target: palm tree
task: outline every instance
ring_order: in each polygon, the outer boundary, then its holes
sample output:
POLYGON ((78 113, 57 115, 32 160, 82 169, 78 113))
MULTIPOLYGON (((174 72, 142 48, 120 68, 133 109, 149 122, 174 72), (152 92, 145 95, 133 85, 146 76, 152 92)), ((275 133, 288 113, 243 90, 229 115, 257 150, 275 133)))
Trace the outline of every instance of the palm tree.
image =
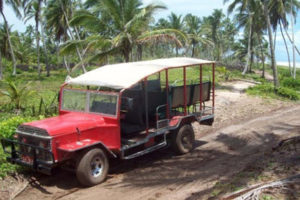
POLYGON ((266 0, 263 2, 260 1, 260 5, 262 5, 264 11, 264 15, 266 19, 267 23, 268 34, 269 38, 270 53, 271 59, 271 64, 273 72, 274 86, 276 88, 280 87, 279 86, 279 83, 277 67, 275 55, 273 40, 271 24, 269 12, 269 6, 267 1, 266 0))
POLYGON ((204 21, 204 26, 208 27, 210 29, 210 33, 209 36, 212 40, 214 44, 213 56, 214 58, 215 59, 219 61, 221 60, 223 50, 222 49, 222 43, 221 38, 222 32, 221 30, 223 21, 225 16, 222 11, 222 10, 215 9, 211 16, 205 17, 204 16, 203 23, 204 21))
MULTIPOLYGON (((261 10, 262 12, 263 10, 263 14, 266 21, 266 26, 268 31, 269 39, 269 44, 271 60, 271 64, 273 72, 274 84, 275 88, 279 87, 278 73, 277 68, 275 54, 273 40, 272 30, 270 16, 269 10, 270 12, 270 7, 272 7, 272 1, 270 0, 233 0, 233 2, 229 5, 228 10, 229 14, 230 13, 238 6, 239 13, 244 11, 250 6, 255 4, 259 6, 261 8, 258 10, 254 10, 254 15, 259 15, 261 10)), ((228 2, 230 0, 224 0, 224 3, 228 2)))
POLYGON ((5 15, 3 11, 4 2, 11 6, 13 9, 17 17, 21 18, 21 15, 19 11, 19 6, 20 8, 21 4, 20 0, 4 0, 6 1, 0 0, 0 12, 4 21, 5 29, 6 29, 7 37, 9 45, 10 52, 13 64, 13 71, 12 75, 15 76, 16 74, 16 61, 13 48, 11 41, 10 35, 9 32, 9 27, 8 22, 5 15))
MULTIPOLYGON (((70 36, 72 40, 80 39, 79 36, 78 31, 76 27, 74 27, 74 30, 76 34, 77 38, 74 35, 71 28, 69 21, 69 16, 71 20, 72 16, 73 18, 73 4, 72 0, 59 0, 60 7, 63 13, 63 17, 65 18, 67 26, 67 30, 69 31, 70 36)), ((83 73, 86 73, 86 68, 84 63, 83 62, 83 58, 78 46, 76 44, 75 49, 76 47, 76 52, 80 60, 81 65, 83 73)))
POLYGON ((3 76, 3 68, 2 59, 2 55, 4 55, 4 57, 8 56, 9 52, 7 52, 7 48, 8 44, 7 39, 7 35, 6 28, 4 24, 0 24, 0 80, 2 80, 3 76))
MULTIPOLYGON (((7 33, 5 25, 1 23, 0 26, 0 50, 3 57, 8 58, 9 58, 10 54, 8 41, 7 37, 7 33)), ((9 28, 9 34, 10 32, 10 26, 9 28)))
POLYGON ((36 47, 37 55, 38 77, 39 76, 41 75, 40 56, 40 34, 39 29, 41 18, 41 14, 42 4, 43 0, 24 0, 23 2, 25 17, 25 21, 34 18, 35 22, 36 47))
MULTIPOLYGON (((244 26, 244 35, 248 35, 248 49, 247 53, 248 57, 243 73, 244 75, 248 70, 251 72, 252 67, 254 59, 254 41, 258 39, 263 33, 264 28, 265 30, 264 18, 262 10, 260 6, 253 1, 251 1, 246 8, 235 15, 235 21, 237 21, 238 27, 239 28, 243 28, 244 26), (259 37, 255 37, 256 34, 259 37)), ((242 8, 238 8, 239 11, 242 8)))
POLYGON ((204 32, 203 34, 204 29, 202 28, 201 27, 201 19, 198 17, 191 14, 187 14, 184 18, 184 23, 186 31, 192 47, 192 51, 191 56, 194 57, 195 55, 195 51, 196 47, 199 42, 205 44, 212 45, 212 42, 208 39, 204 37, 204 32))
MULTIPOLYGON (((73 25, 85 27, 91 34, 90 36, 83 40, 72 42, 66 44, 63 52, 68 52, 74 44, 81 44, 86 47, 84 51, 86 53, 90 50, 97 51, 97 53, 88 58, 89 61, 106 57, 113 54, 120 53, 123 55, 125 61, 129 62, 133 47, 138 41, 143 39, 141 36, 147 29, 149 23, 152 19, 153 13, 159 9, 165 9, 164 6, 152 4, 142 7, 142 3, 141 0, 105 0, 101 1, 89 0, 84 3, 87 10, 79 10, 70 23, 73 25)), ((145 32, 145 37, 147 37, 149 33, 145 32)))
POLYGON ((0 80, 4 79, 3 78, 3 72, 2 59, 2 55, 0 50, 0 80))
POLYGON ((33 53, 35 49, 33 48, 33 44, 31 39, 28 39, 29 36, 24 33, 20 33, 15 31, 11 34, 12 38, 12 43, 15 48, 15 53, 16 57, 21 63, 28 64, 32 62, 34 57, 35 59, 36 57, 37 56, 33 53))
MULTIPOLYGON (((178 16, 174 13, 172 11, 171 15, 168 16, 169 22, 169 28, 180 31, 184 30, 183 29, 183 27, 184 23, 183 25, 182 15, 178 15, 178 16)), ((177 58, 178 54, 179 47, 176 43, 176 56, 177 58)))
POLYGON ((258 48, 260 51, 260 55, 257 57, 259 57, 261 61, 263 66, 262 69, 262 78, 265 78, 265 62, 266 58, 270 57, 268 50, 268 43, 262 36, 257 36, 262 38, 259 38, 260 42, 261 41, 259 45, 258 44, 258 48))
MULTIPOLYGON (((47 6, 45 10, 45 14, 46 22, 45 27, 50 30, 50 31, 55 37, 58 43, 65 42, 69 40, 69 39, 74 40, 78 39, 74 37, 74 31, 71 26, 69 21, 73 16, 73 9, 74 3, 70 0, 61 0, 57 1, 53 0, 49 0, 51 1, 48 1, 47 6)), ((77 55, 79 59, 81 64, 80 64, 83 72, 86 72, 85 65, 84 66, 82 54, 80 51, 80 48, 76 45, 75 47, 77 55)), ((70 72, 66 56, 63 57, 63 58, 65 66, 68 72, 70 72)))
MULTIPOLYGON (((278 0, 274 2, 272 3, 274 3, 270 10, 270 13, 271 23, 274 30, 278 28, 277 27, 279 24, 282 36, 283 37, 286 48, 287 53, 289 62, 289 68, 291 68, 290 61, 290 57, 288 48, 285 37, 283 33, 283 27, 286 31, 287 29, 289 24, 288 19, 288 13, 291 17, 292 37, 293 38, 294 37, 294 33, 293 29, 294 23, 294 18, 296 18, 297 14, 297 12, 300 8, 300 2, 297 0, 278 0)), ((296 67, 295 66, 295 44, 294 39, 290 39, 293 46, 293 63, 294 67, 293 71, 295 72, 296 67)), ((290 70, 294 77, 295 78, 296 73, 294 73, 290 70)))

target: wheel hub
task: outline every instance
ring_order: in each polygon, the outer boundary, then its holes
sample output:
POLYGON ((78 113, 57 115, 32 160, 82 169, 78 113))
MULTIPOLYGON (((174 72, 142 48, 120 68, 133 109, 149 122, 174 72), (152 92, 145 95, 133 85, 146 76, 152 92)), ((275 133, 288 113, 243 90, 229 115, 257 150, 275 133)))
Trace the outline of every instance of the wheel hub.
POLYGON ((92 160, 91 165, 91 172, 93 177, 99 177, 102 173, 102 161, 100 157, 96 157, 92 160))
POLYGON ((192 140, 191 136, 187 133, 185 133, 184 135, 183 133, 182 139, 182 143, 185 149, 190 149, 192 146, 192 140))

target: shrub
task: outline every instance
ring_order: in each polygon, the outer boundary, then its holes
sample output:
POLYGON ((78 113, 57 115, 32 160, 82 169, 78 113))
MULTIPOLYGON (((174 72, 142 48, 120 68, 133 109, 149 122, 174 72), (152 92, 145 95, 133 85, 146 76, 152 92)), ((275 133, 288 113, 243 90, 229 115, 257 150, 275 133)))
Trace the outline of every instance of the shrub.
MULTIPOLYGON (((8 119, 4 120, 1 122, 0 123, 0 139, 3 138, 5 138, 12 139, 12 138, 15 133, 17 127, 22 123, 34 120, 34 118, 29 117, 25 117, 18 116, 8 119)), ((7 174, 15 172, 16 170, 20 168, 21 167, 6 162, 6 156, 4 153, 2 148, 0 148, 0 177, 2 178, 6 176, 7 176, 7 174)))
POLYGON ((29 82, 22 87, 21 88, 17 87, 15 83, 13 81, 9 80, 6 80, 2 82, 7 86, 6 89, 7 90, 0 90, 0 93, 10 98, 10 102, 14 105, 16 109, 21 109, 21 105, 26 102, 27 98, 28 100, 30 96, 31 97, 34 92, 27 89, 30 83, 31 82, 29 82))
MULTIPOLYGON (((25 117, 17 116, 9 119, 5 120, 1 122, 0 123, 0 139, 3 138, 5 138, 12 139, 12 138, 15 133, 16 129, 20 124, 30 121, 34 120, 34 118, 30 117, 25 117)), ((40 118, 42 118, 41 116, 40 118)))
POLYGON ((298 93, 294 90, 289 88, 284 87, 280 87, 277 89, 276 90, 277 95, 282 97, 287 98, 291 100, 299 100, 300 98, 298 93))
POLYGON ((275 90, 273 85, 270 83, 263 83, 250 88, 247 91, 248 94, 253 95, 265 97, 277 98, 279 97, 291 100, 300 100, 300 95, 294 90, 289 88, 283 87, 279 87, 279 88, 275 90))
POLYGON ((220 78, 225 80, 226 81, 230 80, 232 77, 231 71, 227 70, 227 68, 225 67, 217 67, 216 70, 218 73, 220 78))
POLYGON ((268 96, 273 93, 274 93, 274 88, 272 84, 268 83, 263 83, 265 84, 260 84, 253 87, 250 87, 247 91, 248 94, 262 96, 268 96))
POLYGON ((296 80, 291 77, 287 78, 284 78, 281 82, 282 86, 288 88, 292 88, 298 90, 300 90, 300 79, 296 79, 296 80))
POLYGON ((19 170, 20 166, 14 165, 7 162, 6 163, 6 158, 4 153, 2 149, 0 149, 0 178, 3 178, 9 174, 15 172, 18 168, 19 170))

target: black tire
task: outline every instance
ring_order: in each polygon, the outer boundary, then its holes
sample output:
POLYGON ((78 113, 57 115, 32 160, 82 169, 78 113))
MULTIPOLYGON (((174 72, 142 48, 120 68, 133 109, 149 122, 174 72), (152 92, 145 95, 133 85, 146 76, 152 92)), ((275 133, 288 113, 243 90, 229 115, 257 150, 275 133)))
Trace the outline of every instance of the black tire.
POLYGON ((172 133, 171 144, 172 147, 174 151, 178 154, 185 154, 192 151, 194 149, 195 139, 194 131, 191 125, 190 124, 186 124, 181 127, 180 128, 177 132, 172 133))
POLYGON ((108 172, 109 166, 108 158, 103 150, 99 148, 95 148, 85 152, 82 155, 78 160, 77 164, 76 173, 77 178, 80 183, 85 186, 93 186, 99 184, 104 181, 106 177, 108 172))

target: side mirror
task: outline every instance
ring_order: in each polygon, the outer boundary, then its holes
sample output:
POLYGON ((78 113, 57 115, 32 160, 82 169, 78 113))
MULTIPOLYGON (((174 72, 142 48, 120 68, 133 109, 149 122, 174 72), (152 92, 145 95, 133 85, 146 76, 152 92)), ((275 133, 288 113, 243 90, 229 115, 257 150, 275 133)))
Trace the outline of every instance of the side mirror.
POLYGON ((133 106, 133 98, 123 97, 122 96, 121 105, 121 110, 123 111, 127 111, 132 110, 133 106))

